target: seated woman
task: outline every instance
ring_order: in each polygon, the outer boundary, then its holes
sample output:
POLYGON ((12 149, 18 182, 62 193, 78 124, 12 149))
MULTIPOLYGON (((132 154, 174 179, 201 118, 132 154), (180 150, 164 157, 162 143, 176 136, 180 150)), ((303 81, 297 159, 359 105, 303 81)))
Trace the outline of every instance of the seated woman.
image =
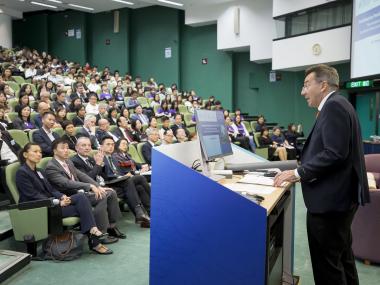
POLYGON ((116 108, 110 108, 108 111, 108 120, 111 126, 112 125, 117 125, 118 112, 116 108))
POLYGON ((175 114, 179 113, 178 103, 177 101, 173 101, 171 104, 169 111, 171 115, 171 117, 173 117, 174 119, 175 114))
POLYGON ((80 106, 76 106, 75 111, 77 115, 72 120, 75 127, 82 126, 84 125, 84 121, 86 113, 85 107, 82 105, 78 105, 80 106))
POLYGON ((56 117, 56 123, 55 128, 59 127, 63 128, 63 126, 62 125, 65 120, 66 122, 66 115, 67 113, 65 108, 63 107, 58 107, 55 115, 56 117))
POLYGON ((107 85, 108 84, 102 84, 101 87, 101 91, 99 95, 99 100, 101 101, 105 100, 109 100, 112 96, 107 85))
POLYGON ((143 128, 142 124, 140 120, 132 120, 131 125, 132 131, 132 135, 134 139, 134 141, 140 142, 144 142, 148 140, 148 138, 146 134, 143 130, 143 128))
POLYGON ((171 117, 172 115, 169 108, 167 101, 162 101, 161 106, 157 109, 156 116, 157 117, 161 117, 165 116, 167 117, 171 117))
POLYGON ((236 126, 232 121, 230 117, 229 116, 225 118, 225 124, 227 128, 228 134, 230 138, 233 143, 238 142, 241 147, 245 149, 250 150, 249 139, 250 138, 240 135, 236 126))
POLYGON ((142 164, 135 162, 129 154, 128 152, 129 148, 129 145, 127 140, 123 138, 121 138, 116 142, 115 147, 115 151, 112 155, 112 158, 119 171, 121 175, 125 175, 129 173, 135 174, 135 171, 138 170, 142 173, 148 171, 149 171, 149 165, 147 164, 142 164))
POLYGON ((153 129, 158 131, 157 125, 158 126, 157 118, 155 117, 151 117, 149 120, 149 125, 147 129, 144 131, 147 132, 149 130, 153 130, 153 129))
POLYGON ((296 151, 295 147, 291 146, 287 140, 284 137, 281 132, 281 129, 278 127, 274 127, 273 129, 273 133, 271 138, 273 142, 277 143, 278 146, 287 148, 286 149, 287 155, 287 159, 295 159, 296 155, 296 151))
POLYGON ((123 106, 125 107, 122 107, 120 114, 120 116, 121 116, 127 119, 127 121, 130 125, 130 113, 127 107, 123 106))
POLYGON ((18 117, 13 121, 13 125, 14 129, 18 129, 26 131, 28 131, 36 128, 30 117, 31 113, 31 108, 28 106, 24 106, 19 110, 18 115, 18 117))
POLYGON ((154 109, 154 106, 160 106, 161 104, 161 100, 159 94, 155 94, 152 101, 150 105, 150 107, 154 109))
POLYGON ((243 123, 242 123, 240 115, 239 115, 235 117, 235 126, 237 127, 238 133, 242 136, 248 137, 249 141, 250 149, 251 147, 252 152, 255 152, 256 148, 256 146, 253 139, 253 136, 251 136, 243 123))
POLYGON ((75 146, 77 141, 77 137, 75 135, 75 128, 73 122, 68 120, 66 120, 60 125, 62 125, 62 129, 63 129, 65 133, 62 137, 64 139, 68 142, 68 145, 71 150, 75 151, 75 146))
POLYGON ((292 123, 288 125, 288 129, 285 133, 285 138, 291 146, 297 148, 297 138, 304 136, 302 132, 300 133, 297 132, 297 128, 295 124, 292 123))
POLYGON ((18 105, 15 106, 14 111, 15 112, 19 112, 19 111, 22 107, 29 106, 30 100, 29 101, 29 97, 28 95, 24 93, 25 94, 20 95, 18 102, 18 105))
POLYGON ((100 242, 108 235, 103 233, 97 228, 92 211, 92 208, 88 198, 84 194, 80 193, 68 197, 52 188, 43 170, 36 167, 42 157, 42 152, 40 146, 34 143, 27 143, 20 153, 19 159, 21 163, 21 166, 16 174, 16 183, 20 196, 19 203, 43 199, 59 199, 59 205, 62 211, 62 217, 80 216, 81 232, 87 235, 89 240, 88 243, 91 250, 99 254, 109 254, 114 253, 100 242))
POLYGON ((262 115, 261 114, 258 118, 256 128, 255 126, 255 131, 257 132, 261 132, 261 129, 266 127, 265 120, 264 116, 262 115))
POLYGON ((82 105, 81 99, 78 97, 74 98, 70 103, 68 108, 68 112, 76 112, 77 105, 78 106, 82 105))
POLYGON ((263 127, 261 130, 261 135, 259 139, 260 146, 263 147, 268 147, 268 155, 270 160, 273 159, 273 156, 277 156, 282 160, 287 160, 287 155, 286 148, 282 146, 278 146, 276 142, 273 142, 271 138, 269 136, 269 132, 267 128, 263 127))
POLYGON ((86 106, 85 111, 86 109, 86 114, 91 114, 98 115, 99 113, 99 105, 97 101, 98 100, 97 95, 96 93, 90 93, 89 96, 89 101, 87 105, 86 106))

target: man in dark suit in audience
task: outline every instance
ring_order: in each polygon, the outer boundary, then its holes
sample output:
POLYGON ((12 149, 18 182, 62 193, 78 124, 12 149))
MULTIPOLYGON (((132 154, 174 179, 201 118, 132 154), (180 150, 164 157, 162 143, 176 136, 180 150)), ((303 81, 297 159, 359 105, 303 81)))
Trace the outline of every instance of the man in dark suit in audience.
POLYGON ((77 82, 79 83, 76 83, 74 90, 76 90, 75 94, 74 92, 70 95, 70 99, 73 100, 77 98, 80 98, 82 103, 88 103, 88 97, 84 87, 84 84, 81 82, 77 82))
POLYGON ((91 204, 95 207, 94 212, 95 219, 98 227, 102 232, 108 232, 110 236, 108 240, 102 241, 104 244, 116 242, 118 238, 123 238, 127 237, 116 228, 116 222, 121 216, 116 193, 112 188, 102 188, 99 184, 84 173, 78 170, 68 158, 69 152, 68 144, 65 140, 57 139, 53 144, 54 158, 50 161, 49 161, 45 170, 49 181, 52 186, 59 191, 69 196, 76 194, 78 190, 82 189, 86 192, 91 204))
POLYGON ((146 178, 140 175, 134 175, 129 172, 125 175, 122 175, 116 165, 117 161, 113 161, 112 155, 115 143, 112 137, 104 137, 101 142, 101 149, 104 154, 104 166, 102 175, 106 184, 112 186, 117 192, 120 198, 126 199, 129 207, 135 215, 136 219, 136 223, 140 223, 141 227, 150 228, 150 219, 149 215, 150 207, 150 186, 147 181, 146 178))
POLYGON ((157 130, 155 129, 147 129, 146 134, 147 132, 148 140, 142 147, 142 154, 145 160, 150 166, 152 161, 151 162, 152 149, 159 139, 159 134, 157 130))
POLYGON ((363 205, 369 202, 369 191, 363 152, 363 147, 360 126, 355 110, 346 98, 337 93, 339 86, 339 76, 335 68, 322 64, 311 67, 307 70, 301 95, 307 100, 309 107, 318 108, 316 121, 305 143, 301 156, 301 165, 295 170, 285 171, 275 177, 275 185, 279 186, 286 181, 294 182, 300 179, 305 203, 307 208, 307 228, 310 252, 315 282, 316 285, 359 284, 352 248, 351 224, 359 205, 363 205))
POLYGON ((149 120, 148 116, 143 113, 143 110, 141 105, 138 105, 135 109, 135 113, 131 115, 131 120, 140 120, 140 122, 144 125, 149 125, 149 120))
POLYGON ((110 124, 108 120, 104 119, 100 119, 98 123, 99 128, 96 131, 96 136, 99 142, 101 141, 103 137, 108 136, 112 137, 115 140, 113 141, 117 141, 118 139, 116 136, 109 131, 110 124))
POLYGON ((82 128, 78 131, 77 136, 78 138, 82 136, 89 138, 91 141, 92 149, 97 149, 101 146, 100 145, 96 137, 95 124, 96 126, 96 119, 94 115, 86 115, 85 119, 84 120, 84 124, 82 128))
POLYGON ((59 90, 56 95, 56 99, 53 103, 52 105, 55 112, 57 112, 58 108, 63 108, 67 111, 70 109, 65 101, 66 93, 64 90, 59 90))
POLYGON ((50 106, 50 105, 44 102, 40 102, 38 105, 38 114, 34 117, 34 121, 35 125, 37 128, 41 128, 42 126, 42 115, 47 112, 51 111, 50 106))
POLYGON ((129 143, 133 143, 135 142, 132 134, 130 130, 130 126, 126 118, 121 116, 117 120, 117 126, 118 126, 113 133, 118 139, 122 138, 126 139, 129 143))
POLYGON ((52 144, 55 140, 59 138, 58 134, 52 130, 55 123, 55 117, 54 113, 51 112, 47 112, 43 114, 42 119, 43 126, 32 134, 33 141, 38 144, 39 144, 42 150, 43 157, 52 156, 53 154, 52 148, 52 144))
POLYGON ((178 112, 175 116, 175 123, 171 128, 172 130, 174 135, 176 135, 178 129, 180 128, 185 130, 186 135, 189 140, 190 136, 190 133, 185 126, 183 122, 182 115, 179 113, 178 112))
POLYGON ((86 174, 94 180, 98 182, 101 186, 105 186, 104 181, 102 174, 104 164, 103 159, 104 161, 104 155, 101 149, 91 158, 90 154, 92 150, 91 147, 91 142, 89 138, 85 137, 80 137, 77 141, 75 148, 77 154, 71 158, 74 165, 78 170, 86 174))

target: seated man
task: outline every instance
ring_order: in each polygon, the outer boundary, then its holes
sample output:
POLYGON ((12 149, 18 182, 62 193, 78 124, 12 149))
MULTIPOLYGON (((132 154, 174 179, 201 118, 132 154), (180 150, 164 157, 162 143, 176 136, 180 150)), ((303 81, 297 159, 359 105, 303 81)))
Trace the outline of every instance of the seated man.
POLYGON ((58 108, 64 108, 67 112, 69 109, 69 108, 65 100, 66 94, 66 92, 62 90, 59 90, 56 95, 56 100, 53 102, 52 106, 54 111, 57 112, 58 108))
POLYGON ((156 144, 159 139, 159 134, 157 130, 155 129, 148 129, 147 132, 148 140, 142 147, 142 154, 145 161, 150 165, 151 165, 151 155, 153 146, 156 144))
POLYGON ((181 128, 179 128, 178 130, 177 128, 176 134, 176 138, 178 143, 182 143, 188 141, 188 139, 186 135, 185 130, 181 128))
POLYGON ((123 138, 125 139, 130 143, 137 143, 134 139, 134 138, 131 131, 131 127, 128 122, 128 120, 124 117, 122 116, 117 119, 117 124, 118 128, 112 133, 119 139, 123 138))
POLYGON ((55 124, 55 117, 54 113, 50 112, 45 112, 42 116, 42 124, 43 124, 41 128, 33 133, 32 137, 34 142, 38 144, 39 144, 42 150, 43 157, 53 156, 52 145, 52 144, 55 140, 59 138, 58 134, 52 130, 55 124))
POLYGON ((102 241, 104 244, 116 242, 119 238, 123 238, 127 237, 116 228, 116 222, 121 216, 116 193, 113 189, 101 187, 98 183, 85 174, 78 170, 68 158, 69 154, 69 148, 67 142, 61 139, 57 139, 52 146, 54 153, 54 157, 47 165, 45 172, 51 185, 57 190, 68 196, 74 195, 81 189, 87 192, 87 196, 90 200, 91 204, 95 207, 94 214, 97 226, 103 233, 107 232, 111 236, 107 239, 102 241))
POLYGON ((104 161, 104 155, 102 150, 100 150, 95 154, 91 158, 90 156, 91 150, 92 152, 91 146, 91 142, 89 138, 85 137, 80 137, 77 141, 75 148, 77 154, 71 158, 71 160, 76 168, 80 171, 87 174, 91 178, 96 181, 102 186, 104 186, 104 180, 102 174, 104 164, 103 159, 104 161))
POLYGON ((149 215, 150 209, 150 193, 151 191, 150 186, 145 177, 138 175, 134 175, 130 172, 125 175, 122 175, 116 165, 112 158, 114 150, 115 143, 112 137, 103 137, 101 144, 101 148, 104 154, 104 166, 102 175, 106 184, 112 186, 117 192, 119 197, 126 200, 130 209, 132 210, 136 218, 136 223, 139 223, 143 227, 150 227, 150 219, 149 215))
POLYGON ((38 113, 34 118, 34 123, 37 128, 41 128, 42 126, 42 115, 47 112, 51 111, 50 109, 50 105, 42 101, 38 104, 38 113))
POLYGON ((96 123, 96 119, 94 115, 86 115, 84 120, 84 124, 82 128, 79 130, 77 134, 77 138, 78 138, 82 136, 89 138, 91 141, 92 150, 93 149, 98 149, 100 145, 96 137, 95 127, 96 123))
POLYGON ((188 138, 190 137, 190 133, 185 126, 183 122, 182 115, 179 113, 178 112, 175 116, 175 123, 171 128, 173 132, 173 134, 177 136, 177 130, 180 129, 184 129, 186 134, 187 139, 188 138))
POLYGON ((140 120, 140 122, 144 125, 149 125, 149 120, 148 116, 143 113, 143 109, 142 109, 141 105, 139 105, 135 108, 135 112, 136 113, 132 114, 131 119, 134 120, 140 120))
POLYGON ((100 119, 98 122, 98 124, 99 128, 96 131, 96 135, 97 139, 99 142, 103 140, 101 139, 106 136, 108 136, 112 137, 114 141, 117 141, 118 139, 116 136, 109 131, 110 124, 108 120, 104 119, 100 119))
POLYGON ((104 103, 100 103, 98 109, 98 114, 96 116, 96 122, 98 125, 99 120, 104 119, 108 119, 107 109, 108 105, 104 103))
POLYGON ((161 140, 163 145, 173 144, 174 142, 174 137, 173 133, 171 129, 167 130, 165 130, 163 134, 163 139, 161 140))

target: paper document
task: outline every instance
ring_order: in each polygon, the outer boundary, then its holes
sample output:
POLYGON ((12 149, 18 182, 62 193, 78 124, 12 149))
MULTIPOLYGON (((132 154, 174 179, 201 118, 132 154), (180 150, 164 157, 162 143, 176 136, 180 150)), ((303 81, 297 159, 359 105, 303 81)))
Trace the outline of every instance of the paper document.
POLYGON ((261 185, 255 185, 245 184, 239 183, 241 184, 235 183, 225 183, 227 184, 223 184, 223 186, 235 192, 239 192, 240 193, 245 192, 249 195, 255 195, 253 194, 262 195, 270 195, 275 189, 274 187, 270 187, 261 185))
MULTIPOLYGON (((274 182, 274 178, 272 177, 266 177, 262 175, 257 175, 253 174, 249 173, 251 174, 246 174, 243 178, 236 182, 240 183, 249 184, 253 184, 269 186, 273 186, 274 182)), ((283 186, 286 184, 285 181, 283 186)))

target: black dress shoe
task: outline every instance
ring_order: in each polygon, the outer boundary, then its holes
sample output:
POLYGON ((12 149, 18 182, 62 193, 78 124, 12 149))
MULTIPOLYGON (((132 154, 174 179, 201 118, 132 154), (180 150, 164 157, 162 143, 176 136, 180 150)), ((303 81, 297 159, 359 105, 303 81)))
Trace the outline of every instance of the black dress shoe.
POLYGON ((127 236, 124 233, 120 232, 120 230, 116 227, 112 228, 109 228, 107 231, 109 235, 110 236, 115 237, 121 239, 126 239, 127 236))
POLYGON ((109 244, 116 243, 118 240, 118 238, 111 236, 107 236, 109 237, 100 240, 102 244, 109 244))

